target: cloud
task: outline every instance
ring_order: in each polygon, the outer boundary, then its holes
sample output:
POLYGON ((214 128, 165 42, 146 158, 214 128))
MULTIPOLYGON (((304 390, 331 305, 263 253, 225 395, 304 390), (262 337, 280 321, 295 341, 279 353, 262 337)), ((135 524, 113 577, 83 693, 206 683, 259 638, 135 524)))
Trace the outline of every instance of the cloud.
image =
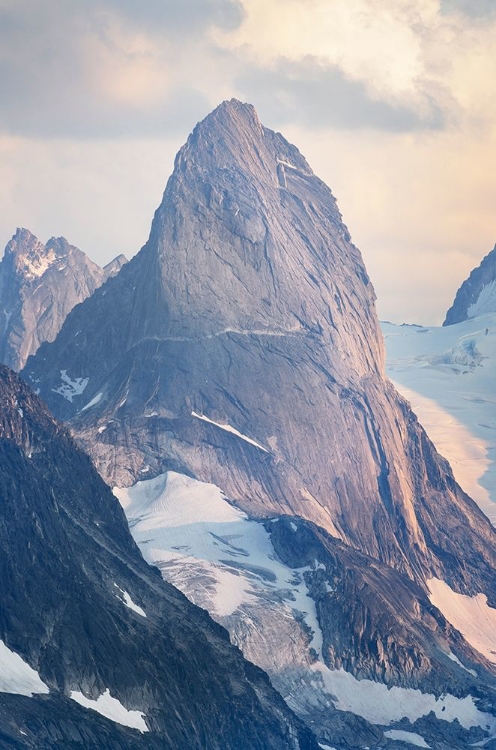
POLYGON ((496 18, 496 5, 494 0, 442 0, 441 5, 441 11, 446 14, 460 12, 473 19, 479 19, 496 18))
POLYGON ((89 0, 83 4, 75 0, 51 0, 41 3, 20 0, 16 3, 4 1, 0 14, 0 130, 5 133, 31 136, 84 138, 142 136, 151 137, 161 134, 177 132, 205 113, 210 107, 202 84, 210 57, 208 29, 216 27, 231 31, 242 21, 243 13, 238 0, 153 0, 143 3, 133 0, 89 0))
POLYGON ((255 100, 262 113, 278 123, 298 123, 313 129, 332 127, 355 129, 368 128, 397 132, 425 129, 440 129, 445 125, 443 112, 432 96, 430 111, 421 113, 417 109, 372 98, 363 82, 348 79, 340 68, 323 64, 313 56, 308 55, 298 62, 282 58, 269 68, 263 67, 253 68, 241 74, 236 81, 237 88, 250 100, 255 100))
POLYGON ((203 30, 212 24, 226 30, 232 30, 239 26, 244 17, 243 5, 237 0, 179 0, 149 0, 145 2, 138 0, 100 0, 91 3, 97 8, 107 8, 126 17, 134 24, 155 32, 159 29, 178 31, 189 33, 193 30, 203 30))

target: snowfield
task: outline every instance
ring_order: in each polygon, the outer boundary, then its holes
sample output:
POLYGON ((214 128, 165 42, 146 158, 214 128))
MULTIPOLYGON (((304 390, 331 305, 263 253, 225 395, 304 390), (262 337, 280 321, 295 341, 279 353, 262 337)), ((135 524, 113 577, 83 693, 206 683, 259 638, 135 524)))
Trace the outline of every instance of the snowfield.
MULTIPOLYGON (((322 636, 314 601, 310 596, 305 581, 305 573, 321 567, 317 561, 307 568, 293 569, 277 560, 269 535, 263 524, 249 519, 246 514, 229 503, 219 488, 174 472, 168 472, 153 479, 139 482, 130 488, 113 490, 124 508, 133 535, 147 561, 159 567, 164 578, 176 586, 194 603, 208 610, 212 616, 229 630, 233 642, 240 647, 246 657, 266 670, 290 707, 303 716, 319 707, 324 717, 333 706, 339 710, 350 711, 377 725, 389 725, 406 717, 412 722, 433 711, 438 719, 449 722, 458 720, 465 729, 477 726, 487 731, 496 731, 496 719, 478 709, 472 697, 461 699, 448 694, 438 698, 418 690, 393 687, 367 680, 358 680, 345 670, 329 670, 322 658, 322 636)), ((298 534, 298 518, 291 522, 292 533, 298 534)))
POLYGON ((480 593, 472 597, 454 592, 447 583, 436 578, 432 578, 428 582, 431 602, 439 609, 453 626, 462 633, 465 638, 473 647, 494 664, 496 664, 496 610, 488 605, 486 594, 480 593))
POLYGON ((491 313, 453 325, 444 327, 427 327, 381 323, 387 350, 387 374, 399 391, 408 401, 440 453, 449 460, 456 479, 462 487, 479 505, 492 522, 496 524, 496 313, 491 313))

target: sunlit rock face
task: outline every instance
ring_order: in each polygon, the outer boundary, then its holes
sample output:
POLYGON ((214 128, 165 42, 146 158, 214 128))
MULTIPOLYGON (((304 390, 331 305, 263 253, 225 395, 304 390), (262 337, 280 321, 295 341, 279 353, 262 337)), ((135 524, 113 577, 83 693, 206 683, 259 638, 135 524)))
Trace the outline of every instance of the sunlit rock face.
POLYGON ((79 249, 69 244, 65 238, 51 238, 44 246, 28 229, 18 229, 8 244, 0 264, 0 361, 16 370, 23 368, 28 356, 35 353, 41 343, 54 340, 68 314, 74 306, 88 297, 109 277, 115 275, 126 261, 124 256, 120 255, 103 268, 94 263, 79 249))

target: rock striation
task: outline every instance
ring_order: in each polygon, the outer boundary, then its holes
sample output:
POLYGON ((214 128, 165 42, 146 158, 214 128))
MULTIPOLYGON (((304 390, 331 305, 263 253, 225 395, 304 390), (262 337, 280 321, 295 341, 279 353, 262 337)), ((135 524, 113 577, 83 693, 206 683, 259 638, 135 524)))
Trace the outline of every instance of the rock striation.
POLYGON ((21 369, 29 355, 34 353, 43 341, 53 341, 71 309, 92 294, 106 279, 116 274, 127 260, 121 254, 102 269, 79 249, 69 244, 65 238, 51 238, 44 246, 28 229, 18 229, 6 247, 4 256, 0 262, 0 361, 16 370, 21 369))
POLYGON ((485 256, 479 266, 473 270, 457 291, 453 304, 447 313, 443 326, 455 324, 488 313, 496 313, 496 244, 492 251, 485 256))
POLYGON ((85 454, 77 448, 65 428, 56 422, 36 395, 11 371, 0 365, 0 575, 2 582, 0 603, 0 748, 103 748, 117 750, 144 748, 278 749, 318 750, 312 735, 290 711, 261 670, 243 659, 239 650, 230 644, 226 631, 159 576, 158 571, 146 564, 132 539, 122 509, 85 454))

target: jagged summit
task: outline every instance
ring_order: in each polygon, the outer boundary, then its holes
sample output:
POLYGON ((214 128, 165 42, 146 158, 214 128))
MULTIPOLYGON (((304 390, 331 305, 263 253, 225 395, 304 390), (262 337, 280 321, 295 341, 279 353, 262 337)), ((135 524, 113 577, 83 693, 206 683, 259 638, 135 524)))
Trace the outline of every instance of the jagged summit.
POLYGON ((63 237, 51 237, 45 245, 27 228, 18 228, 5 249, 5 253, 0 263, 0 361, 15 369, 20 369, 29 355, 34 353, 42 341, 54 339, 67 315, 72 308, 87 297, 110 276, 118 272, 123 263, 121 256, 102 269, 63 237))
POLYGON ((235 99, 231 99, 224 102, 197 124, 183 148, 179 151, 176 161, 176 167, 186 161, 198 161, 205 167, 226 169, 238 165, 245 171, 249 171, 254 175, 258 173, 263 175, 268 182, 278 184, 283 180, 282 167, 298 169, 308 176, 313 175, 312 170, 297 148, 281 135, 263 126, 254 107, 235 99))
POLYGON ((496 246, 483 259, 478 267, 473 270, 457 291, 452 307, 448 311, 443 326, 451 325, 487 313, 496 312, 496 246))

